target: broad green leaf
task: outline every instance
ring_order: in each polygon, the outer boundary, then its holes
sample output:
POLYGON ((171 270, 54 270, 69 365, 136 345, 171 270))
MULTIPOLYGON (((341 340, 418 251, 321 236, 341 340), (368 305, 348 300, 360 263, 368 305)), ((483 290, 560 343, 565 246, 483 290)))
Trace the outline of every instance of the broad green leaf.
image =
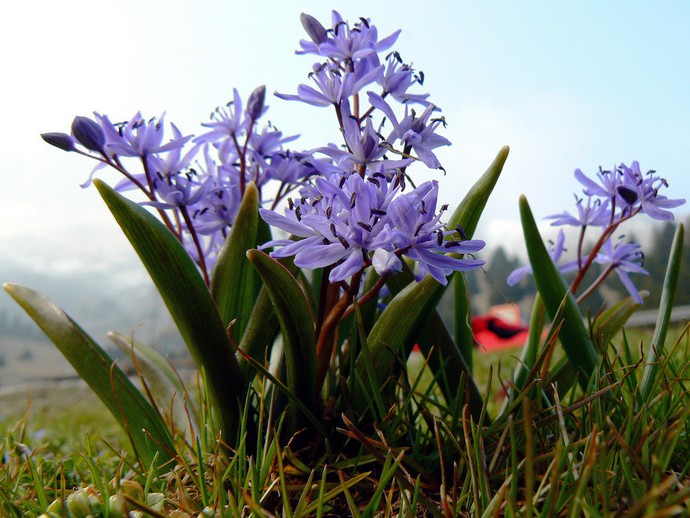
POLYGON ((186 390, 179 376, 165 358, 153 348, 123 334, 115 332, 111 332, 107 335, 119 350, 133 358, 136 370, 143 378, 157 406, 165 416, 171 416, 176 428, 189 433, 190 421, 194 432, 199 430, 198 414, 192 401, 186 398, 186 390))
MULTIPOLYGON (((487 202, 499 178, 509 153, 509 146, 504 146, 498 153, 494 160, 487 170, 474 184, 454 212, 448 224, 449 228, 461 227, 468 239, 473 236, 487 202)), ((471 373, 473 362, 473 339, 472 339, 470 298, 464 274, 454 274, 451 282, 454 290, 453 299, 453 336, 455 341, 471 373)))
POLYGON ((259 194, 254 182, 248 184, 230 234, 218 256, 211 280, 211 293, 217 305, 223 323, 227 326, 231 321, 236 320, 230 331, 238 343, 240 341, 249 320, 259 287, 258 279, 254 270, 246 257, 246 251, 257 247, 257 243, 259 194))
MULTIPOLYGON (((280 329, 280 325, 276 316, 267 286, 262 286, 256 299, 252 313, 240 341, 239 347, 247 356, 262 364, 266 361, 270 350, 280 329)), ((250 382, 255 370, 243 355, 239 360, 241 369, 246 383, 250 382)))
MULTIPOLYGON (((388 285, 393 293, 398 293, 374 325, 368 339, 369 347, 380 371, 381 379, 385 379, 391 372, 394 355, 388 348, 408 344, 413 331, 429 326, 432 318, 439 322, 438 316, 431 317, 439 301, 447 287, 428 277, 417 283, 409 284, 415 281, 408 269, 388 280, 388 285), (401 308, 390 311, 390 307, 398 296, 402 297, 393 305, 401 308)), ((509 149, 507 146, 501 149, 488 169, 473 186, 454 212, 447 226, 451 228, 461 226, 467 238, 471 238, 476 228, 487 201, 499 177, 508 155, 509 149)), ((433 345, 448 347, 443 352, 439 351, 441 358, 439 365, 445 365, 446 373, 439 379, 458 380, 463 372, 471 375, 466 358, 471 358, 471 332, 469 304, 465 304, 456 309, 455 319, 456 341, 444 339, 433 345), (462 343, 462 349, 458 349, 458 343, 462 343)), ((476 386, 472 380, 470 384, 473 415, 474 411, 481 408, 481 397, 478 392, 474 394, 476 386)), ((461 282, 456 295, 456 299, 468 300, 467 288, 461 282)), ((428 348, 431 344, 419 344, 428 348)), ((445 397, 453 397, 455 393, 449 394, 445 397)))
POLYGON ((206 379, 218 413, 222 422, 224 438, 229 441, 234 440, 238 427, 240 412, 239 403, 243 398, 245 388, 237 360, 214 301, 197 268, 182 245, 166 227, 144 208, 120 195, 100 180, 95 180, 94 184, 148 271, 197 365, 205 371, 206 379))
MULTIPOLYGON (((318 391, 315 385, 315 370, 316 366, 314 321, 308 296, 295 278, 286 267, 263 252, 256 250, 250 250, 246 254, 261 278, 271 300, 283 334, 283 344, 288 387, 309 409, 314 409, 318 391)), ((291 417, 293 427, 297 422, 297 416, 294 412, 291 417)))
POLYGON ((678 223, 669 255, 665 276, 663 283, 657 319, 640 387, 640 404, 646 404, 652 392, 659 367, 658 359, 664 355, 665 341, 672 311, 675 294, 682 262, 684 231, 684 224, 678 223))
POLYGON ((469 290, 467 284, 464 272, 457 272, 451 280, 453 288, 453 334, 454 340, 464 360, 468 367, 470 374, 473 370, 473 357, 474 353, 473 346, 474 341, 471 322, 471 307, 469 290))
POLYGON ((403 352, 403 348, 414 331, 425 321, 440 299, 441 292, 437 288, 438 283, 432 277, 428 276, 417 283, 410 283, 393 297, 375 323, 371 330, 367 339, 371 358, 373 362, 375 372, 379 375, 379 381, 383 381, 390 373, 390 369, 397 355, 403 352))
POLYGON ((567 287, 565 281, 551 259, 541 237, 526 198, 521 195, 520 200, 520 211, 523 230, 528 254, 538 291, 542 299, 547 312, 553 321, 562 303, 564 304, 562 316, 563 320, 559 338, 571 363, 577 372, 580 383, 583 388, 587 385, 589 378, 596 368, 598 361, 597 352, 591 340, 574 297, 567 287))
POLYGON ((39 293, 26 287, 8 283, 3 286, 6 292, 21 306, 51 340, 118 421, 128 435, 136 454, 141 460, 143 467, 149 467, 154 461, 161 465, 170 461, 175 454, 174 446, 164 422, 152 406, 134 386, 120 369, 98 344, 52 301, 39 293))

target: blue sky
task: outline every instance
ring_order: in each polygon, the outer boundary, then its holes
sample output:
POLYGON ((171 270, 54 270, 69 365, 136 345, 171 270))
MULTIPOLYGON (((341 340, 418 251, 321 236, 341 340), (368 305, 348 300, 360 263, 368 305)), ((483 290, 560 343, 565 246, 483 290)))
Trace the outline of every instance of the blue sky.
MULTIPOLYGON (((690 2, 464 2, 325 2, 132 0, 43 2, 13 2, 0 22, 0 65, 4 78, 0 85, 0 261, 22 260, 40 267, 63 269, 129 267, 134 257, 94 190, 79 188, 91 170, 91 162, 46 146, 37 135, 46 131, 67 131, 74 115, 98 111, 122 121, 140 110, 148 117, 164 112, 187 133, 197 133, 213 108, 230 100, 234 86, 245 96, 260 83, 270 91, 293 92, 309 71, 313 58, 293 54, 303 33, 298 14, 308 12, 327 23, 333 6, 352 22, 359 16, 370 17, 382 36, 402 28, 396 49, 426 75, 425 88, 450 122, 445 134, 454 144, 439 154, 448 174, 429 173, 441 182, 443 200, 454 206, 503 145, 511 145, 510 157, 477 237, 518 248, 518 194, 526 193, 538 218, 570 208, 578 186, 572 176, 575 167, 594 173, 598 167, 639 160, 643 169, 655 169, 670 182, 669 196, 690 198, 690 35, 690 2)), ((286 133, 302 133, 305 148, 338 139, 330 111, 270 98, 269 118, 286 133)))

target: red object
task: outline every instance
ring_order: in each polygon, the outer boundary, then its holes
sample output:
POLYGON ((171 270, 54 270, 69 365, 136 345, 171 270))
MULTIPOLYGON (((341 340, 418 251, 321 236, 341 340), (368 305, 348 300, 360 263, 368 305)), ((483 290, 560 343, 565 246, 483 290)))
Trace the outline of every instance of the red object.
MULTIPOLYGON (((519 347, 523 346, 528 338, 529 328, 520 321, 519 308, 513 304, 507 304, 492 307, 486 315, 472 317, 472 331, 475 343, 482 352, 490 352, 519 347)), ((419 345, 415 344, 412 352, 421 353, 419 345)))
POLYGON ((506 349, 524 345, 528 335, 528 328, 521 324, 511 324, 498 317, 487 315, 472 318, 472 327, 474 338, 481 350, 488 351, 492 351, 506 349))
POLYGON ((511 322, 490 312, 486 315, 478 316, 472 318, 472 329, 475 340, 481 350, 487 352, 512 348, 524 345, 529 333, 528 327, 519 321, 519 316, 516 322, 511 322))

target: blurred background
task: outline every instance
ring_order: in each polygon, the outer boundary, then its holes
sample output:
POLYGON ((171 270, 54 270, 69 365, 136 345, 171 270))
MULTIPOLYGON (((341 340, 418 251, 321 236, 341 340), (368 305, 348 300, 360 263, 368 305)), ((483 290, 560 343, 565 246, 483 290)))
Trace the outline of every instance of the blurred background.
MULTIPOLYGON (((348 2, 198 1, 161 0, 104 2, 81 0, 50 2, 31 0, 6 5, 0 25, 0 231, 0 279, 29 285, 54 299, 99 340, 109 328, 131 333, 173 352, 180 347, 152 285, 94 189, 80 189, 94 165, 89 160, 48 146, 39 137, 40 132, 68 131, 74 115, 107 114, 114 120, 126 120, 140 109, 145 117, 166 115, 186 133, 198 133, 214 108, 230 101, 235 86, 244 98, 260 83, 270 91, 293 93, 306 78, 314 58, 293 53, 304 35, 298 16, 306 11, 330 27, 330 8, 337 8, 351 23, 361 16, 370 18, 382 37, 402 28, 396 47, 404 60, 425 73, 424 90, 442 110, 449 127, 442 133, 454 143, 437 153, 448 174, 433 170, 427 175, 440 181, 442 201, 454 207, 504 144, 512 146, 506 167, 475 237, 486 239, 486 268, 471 278, 478 313, 497 303, 520 302, 532 290, 528 282, 509 290, 504 276, 525 259, 518 218, 518 195, 525 193, 537 218, 574 209, 573 193, 581 191, 572 174, 576 167, 588 173, 638 159, 643 170, 654 169, 670 183, 669 198, 690 197, 690 98, 690 5, 686 2, 489 2, 449 1, 348 2)), ((0 385, 71 372, 9 297, 0 292, 0 385)), ((286 134, 301 133, 296 148, 308 148, 339 139, 331 111, 269 97, 268 118, 286 134)), ((624 230, 646 245, 648 270, 662 270, 670 230, 639 217, 635 227, 624 230)), ((687 206, 677 210, 677 219, 688 220, 687 206)), ((544 223, 544 236, 555 237, 557 231, 544 223)), ((114 173, 102 172, 102 179, 115 181, 114 173)))

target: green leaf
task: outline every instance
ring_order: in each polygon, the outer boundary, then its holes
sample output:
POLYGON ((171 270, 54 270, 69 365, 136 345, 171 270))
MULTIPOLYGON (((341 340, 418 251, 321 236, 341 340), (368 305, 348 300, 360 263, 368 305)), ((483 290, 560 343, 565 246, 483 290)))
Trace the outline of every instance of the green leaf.
POLYGON ((664 355, 665 342, 672 311, 680 271, 682 263, 684 231, 684 225, 679 223, 675 233, 670 252, 663 284, 658 314, 653 335, 644 370, 640 388, 640 403, 644 404, 648 401, 653 389, 659 368, 659 358, 664 355))
POLYGON ((227 326, 234 318, 235 322, 231 331, 237 342, 241 339, 248 322, 258 293, 259 285, 256 273, 246 257, 246 251, 257 247, 257 243, 259 194, 254 182, 248 184, 231 231, 218 257, 211 281, 211 293, 217 305, 222 321, 227 326))
MULTIPOLYGON (((240 341, 239 348, 249 357, 262 364, 267 360, 268 353, 274 342, 280 328, 267 287, 262 286, 256 299, 252 313, 240 341)), ((249 382, 255 371, 245 357, 241 356, 239 360, 245 381, 249 382)))
MULTIPOLYGON (((562 276, 551 259, 541 237, 527 200, 523 194, 520 198, 520 211, 523 230, 528 254, 538 291, 542 299, 547 312, 553 321, 559 310, 560 306, 564 304, 562 316, 563 320, 559 338, 571 363, 577 372, 581 386, 585 388, 598 363, 598 354, 590 338, 575 299, 566 284, 562 276)), ((560 324, 554 321, 554 325, 560 324)))
MULTIPOLYGON (((428 277, 417 283, 413 283, 413 277, 408 269, 388 280, 388 285, 393 293, 398 293, 374 325, 368 339, 369 347, 376 362, 381 381, 390 374, 395 354, 388 348, 398 347, 409 341, 414 330, 431 327, 430 322, 443 325, 435 309, 447 287, 428 277), (391 305, 398 309, 391 310, 391 305)), ((446 371, 439 379, 458 380, 463 372, 468 374, 473 416, 478 417, 482 405, 481 396, 472 378, 470 369, 472 340, 469 298, 465 283, 460 279, 455 294, 455 341, 451 340, 444 328, 438 332, 444 334, 436 344, 441 360, 436 366, 443 365, 446 371)), ((473 236, 484 208, 499 178, 509 152, 507 145, 501 149, 490 166, 468 192, 451 217, 447 228, 462 227, 467 239, 473 236)), ((448 399, 455 396, 455 392, 444 394, 448 399)), ((432 344, 420 344, 425 349, 432 344)))
POLYGON ((187 392, 180 378, 168 361, 155 349, 121 333, 111 332, 107 335, 119 350, 133 358, 136 370, 143 378, 158 408, 167 416, 172 415, 173 422, 178 429, 188 432, 190 423, 195 432, 199 430, 198 414, 193 402, 186 397, 187 392))
POLYGON ((599 345, 601 351, 612 337, 622 329, 629 318, 639 309, 640 305, 637 301, 630 296, 604 311, 597 316, 592 326, 592 334, 599 345))
MULTIPOLYGON (((461 227, 468 239, 473 236, 487 202, 499 178, 509 153, 509 146, 504 146, 498 153, 494 160, 487 170, 474 184, 454 212, 448 224, 449 228, 461 227)), ((454 289, 453 321, 453 334, 454 340, 471 372, 473 363, 473 336, 471 326, 471 310, 469 293, 464 274, 455 273, 451 281, 454 289)))
POLYGON ((95 179, 94 183, 113 215, 142 261, 157 288, 193 358, 199 367, 204 369, 208 385, 219 416, 222 422, 224 439, 233 442, 239 425, 240 407, 245 388, 238 363, 214 301, 197 268, 182 245, 166 227, 144 208, 120 195, 101 181, 95 179))
POLYGON ((174 446, 164 422, 152 406, 134 386, 102 348, 65 313, 52 301, 34 290, 19 285, 7 283, 3 285, 5 290, 28 314, 51 340, 118 421, 130 438, 133 447, 144 468, 150 466, 155 460, 160 466, 170 461, 175 454, 174 446))
MULTIPOLYGON (((256 250, 250 250, 246 254, 261 278, 270 298, 282 330, 288 388, 294 394, 310 409, 315 409, 317 390, 315 386, 316 365, 314 320, 308 296, 295 278, 286 267, 263 252, 256 250)), ((291 417, 293 427, 299 421, 294 411, 291 417)))

